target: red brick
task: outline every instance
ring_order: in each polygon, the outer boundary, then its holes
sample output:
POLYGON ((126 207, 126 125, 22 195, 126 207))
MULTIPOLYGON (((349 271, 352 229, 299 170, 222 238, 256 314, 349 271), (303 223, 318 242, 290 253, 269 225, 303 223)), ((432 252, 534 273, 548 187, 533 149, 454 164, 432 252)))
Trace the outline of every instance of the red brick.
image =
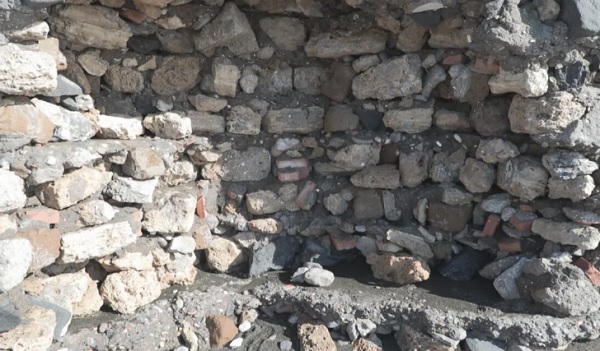
POLYGON ((527 212, 517 212, 509 219, 509 223, 517 230, 523 232, 531 232, 533 220, 537 217, 527 212))
POLYGON ((25 216, 34 221, 46 223, 51 224, 59 224, 60 220, 60 212, 54 209, 39 207, 41 208, 29 209, 25 211, 25 216))
POLYGON ((276 160, 276 171, 279 181, 284 182, 293 182, 298 181, 305 178, 309 176, 310 170, 309 163, 307 159, 301 158, 302 159, 282 160, 276 160))
POLYGON ((501 221, 501 217, 497 214, 492 213, 488 216, 487 220, 483 229, 483 232, 485 236, 493 236, 500 225, 501 221))
POLYGON ((530 212, 532 213, 536 211, 535 207, 531 204, 521 203, 517 205, 518 210, 519 210, 523 212, 530 212))
POLYGON ((120 10, 120 16, 125 19, 127 19, 137 24, 142 24, 140 23, 144 22, 147 17, 147 16, 140 12, 136 10, 124 8, 120 10))
POLYGON ((586 275, 595 286, 600 286, 600 271, 597 270, 595 266, 588 261, 582 257, 581 257, 574 261, 573 260, 573 264, 583 270, 586 275))
POLYGON ((206 218, 208 214, 206 210, 205 198, 203 195, 199 195, 197 201, 197 205, 196 212, 199 218, 204 219, 206 218))
POLYGON ((464 63, 466 62, 468 58, 463 54, 453 54, 443 58, 442 63, 444 65, 450 66, 455 65, 460 63, 464 63))
POLYGON ((331 242, 338 251, 349 250, 355 248, 357 243, 354 236, 348 233, 340 232, 330 232, 329 234, 331 242))
POLYGON ((485 59, 480 58, 476 58, 475 62, 471 69, 477 73, 489 75, 496 75, 499 71, 499 66, 498 62, 496 58, 490 56, 485 59))
POLYGON ((514 238, 510 237, 504 237, 506 238, 501 238, 498 242, 498 246, 499 250, 507 252, 520 252, 522 251, 521 240, 519 239, 514 238))

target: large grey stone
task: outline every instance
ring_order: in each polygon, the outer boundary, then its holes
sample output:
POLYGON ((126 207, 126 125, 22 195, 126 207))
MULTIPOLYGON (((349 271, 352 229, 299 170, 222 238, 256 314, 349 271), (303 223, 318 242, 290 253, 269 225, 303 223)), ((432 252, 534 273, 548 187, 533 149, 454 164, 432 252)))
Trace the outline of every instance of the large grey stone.
POLYGON ((3 213, 15 210, 24 207, 27 201, 27 197, 24 191, 24 181, 14 173, 8 170, 0 169, 0 179, 3 179, 0 183, 0 213, 3 213))
POLYGON ((434 257, 434 255, 430 247, 421 236, 415 235, 415 233, 419 231, 413 230, 416 228, 405 228, 401 229, 391 229, 386 232, 386 239, 391 242, 409 251, 413 254, 422 258, 425 260, 428 260, 434 257))
POLYGON ((571 179, 559 179, 551 177, 548 181, 548 197, 551 199, 567 198, 575 202, 588 198, 592 193, 595 188, 594 179, 589 175, 581 175, 571 179))
POLYGON ((548 173, 539 160, 530 157, 522 156, 518 156, 508 161, 499 163, 497 173, 497 182, 498 186, 510 194, 530 201, 540 196, 545 195, 548 177, 548 173))
POLYGON ((36 108, 46 115, 55 126, 54 131, 54 138, 65 141, 83 141, 91 138, 98 132, 98 126, 93 119, 95 119, 95 115, 91 113, 82 113, 78 111, 71 111, 57 105, 35 98, 30 101, 36 106, 36 108))
POLYGON ((190 231, 194 223, 194 217, 197 199, 194 193, 179 191, 169 191, 156 199, 151 209, 147 210, 144 214, 144 218, 142 224, 144 229, 151 233, 186 233, 190 231))
POLYGON ((590 160, 580 153, 579 152, 556 149, 552 149, 542 157, 542 162, 544 166, 550 173, 553 178, 562 179, 573 179, 581 175, 587 175, 591 174, 598 169, 598 163, 590 160))
POLYGON ((153 200, 153 194, 159 182, 157 178, 146 180, 138 180, 126 177, 115 176, 113 180, 107 185, 103 193, 116 201, 123 203, 140 203, 138 204, 151 203, 153 200))
POLYGON ((600 231, 594 227, 585 225, 568 222, 557 222, 541 218, 533 220, 532 231, 547 240, 565 245, 571 245, 576 246, 582 250, 591 250, 595 249, 600 241, 600 231))
POLYGON ((139 271, 131 270, 108 275, 101 287, 101 295, 111 308, 121 313, 130 314, 134 313, 136 309, 157 299, 161 293, 160 285, 155 271, 139 271))
POLYGON ((567 24, 571 35, 575 37, 581 37, 597 35, 600 31, 600 4, 593 0, 565 0, 561 3, 562 9, 560 16, 561 20, 567 24))
POLYGON ((20 238, 0 240, 0 293, 7 292, 22 282, 26 275, 32 260, 33 251, 30 243, 28 240, 20 238))
POLYGON ((383 100, 389 100, 398 97, 408 96, 419 93, 422 89, 421 70, 421 60, 419 56, 415 54, 408 54, 382 63, 355 77, 352 83, 352 91, 356 98, 361 99, 366 99, 371 98, 383 100))
POLYGON ((581 118, 585 112, 585 107, 578 102, 574 101, 574 95, 564 91, 546 95, 537 99, 531 98, 525 98, 519 95, 514 95, 509 111, 508 115, 510 122, 511 130, 516 133, 537 134, 561 132, 571 123, 581 118))
POLYGON ((115 222, 82 229, 72 232, 62 234, 62 253, 60 260, 64 263, 70 263, 83 262, 88 259, 105 256, 111 254, 128 245, 136 241, 137 237, 133 231, 131 225, 127 222, 115 222))
POLYGON ((64 175, 53 182, 42 185, 38 190, 37 196, 43 204, 49 207, 57 209, 63 209, 71 206, 90 196, 95 193, 100 192, 110 181, 112 177, 112 172, 100 171, 92 168, 84 167, 64 175))
POLYGON ((244 151, 231 150, 224 153, 222 157, 222 179, 226 181, 257 181, 266 178, 269 174, 271 167, 271 155, 268 150, 261 148, 251 147, 244 151))
POLYGON ((39 94, 51 93, 57 86, 57 69, 55 61, 53 57, 47 53, 25 50, 21 50, 16 44, 0 45, 0 61, 2 64, 0 67, 0 92, 4 94, 33 96, 39 94))

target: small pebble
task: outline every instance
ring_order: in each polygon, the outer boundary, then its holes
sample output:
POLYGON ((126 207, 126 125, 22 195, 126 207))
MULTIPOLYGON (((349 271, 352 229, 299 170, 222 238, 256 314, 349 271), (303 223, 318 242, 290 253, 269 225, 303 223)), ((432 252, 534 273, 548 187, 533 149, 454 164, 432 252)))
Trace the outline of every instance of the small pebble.
POLYGON ((243 338, 235 338, 229 345, 229 347, 233 348, 237 348, 241 346, 242 346, 243 342, 243 338))
POLYGON ((284 351, 288 351, 292 349, 292 342, 289 340, 284 340, 280 342, 279 345, 280 350, 284 351))
POLYGON ((298 316, 294 314, 295 315, 291 315, 288 319, 288 322, 291 324, 295 324, 297 323, 299 318, 298 317, 298 316))
POLYGON ((252 327, 251 323, 248 321, 244 321, 238 326, 238 330, 243 333, 251 329, 252 327))

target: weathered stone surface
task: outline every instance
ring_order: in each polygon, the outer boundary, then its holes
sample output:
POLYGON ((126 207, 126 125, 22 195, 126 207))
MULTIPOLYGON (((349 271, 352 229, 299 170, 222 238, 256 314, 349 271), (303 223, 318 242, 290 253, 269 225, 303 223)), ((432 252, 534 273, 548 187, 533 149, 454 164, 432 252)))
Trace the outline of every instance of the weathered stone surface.
POLYGON ((221 272, 226 272, 234 267, 246 262, 246 256, 242 250, 232 241, 218 237, 212 240, 206 251, 207 264, 209 268, 221 272))
POLYGON ((402 185, 406 187, 413 188, 419 186, 429 176, 429 169, 431 166, 432 152, 429 150, 420 151, 417 147, 416 149, 405 151, 401 151, 399 157, 399 165, 400 177, 402 185))
POLYGON ((99 131, 96 137, 108 139, 126 139, 124 140, 134 139, 144 134, 144 130, 142 122, 142 117, 130 116, 109 116, 100 114, 98 118, 99 131))
POLYGON ((129 152, 126 160, 122 167, 123 173, 139 180, 146 180, 163 175, 165 173, 166 169, 163 159, 156 152, 149 148, 140 147, 134 149, 129 152))
POLYGON ((118 312, 128 314, 134 313, 136 309, 157 299, 161 295, 161 290, 156 273, 153 271, 139 271, 131 270, 108 275, 101 287, 101 294, 103 298, 112 309, 118 312))
POLYGON ((464 228, 472 218, 473 207, 472 204, 458 205, 450 205, 442 203, 430 203, 428 208, 427 219, 431 224, 434 227, 441 230, 449 232, 458 232, 464 229, 464 228))
POLYGON ((413 228, 407 228, 405 229, 391 229, 386 232, 386 239, 391 242, 409 251, 414 255, 418 256, 424 259, 424 260, 428 260, 434 257, 434 255, 429 245, 424 240, 421 236, 418 236, 408 232, 410 231, 414 233, 413 228))
POLYGON ((557 314, 561 316, 586 315, 594 312, 600 309, 600 294, 596 288, 585 275, 583 271, 568 263, 561 262, 560 259, 550 259, 543 258, 539 259, 533 259, 528 262, 523 269, 523 274, 518 282, 521 293, 525 296, 529 296, 535 301, 551 309, 557 314))
POLYGON ((322 174, 331 174, 353 172, 363 169, 366 167, 375 165, 379 163, 380 148, 376 145, 362 144, 353 144, 343 148, 336 152, 332 152, 328 154, 329 158, 334 162, 328 164, 318 163, 315 164, 315 171, 322 174))
POLYGON ((413 54, 409 54, 382 63, 370 69, 354 78, 352 85, 353 94, 359 99, 366 99, 371 98, 383 100, 389 100, 398 97, 408 96, 419 93, 422 89, 421 72, 421 61, 418 55, 413 54))
POLYGON ((521 298, 518 288, 517 284, 517 280, 520 276, 522 272, 523 268, 529 260, 526 258, 520 258, 517 262, 505 270, 494 279, 494 287, 503 299, 508 300, 521 298))
POLYGON ((592 0, 568 0, 561 3, 562 7, 562 11, 560 13, 560 17, 568 26, 571 35, 575 37, 582 37, 596 35, 600 32, 600 22, 598 21, 600 10, 597 3, 592 0))
POLYGON ((227 118, 227 131, 234 134, 255 135, 260 134, 261 129, 262 117, 257 113, 248 107, 242 106, 236 106, 231 109, 227 118))
POLYGON ((128 222, 116 222, 83 229, 67 233, 63 233, 61 251, 62 249, 61 262, 68 263, 82 262, 88 259, 105 256, 115 252, 120 249, 136 241, 136 236, 128 222))
POLYGON ((86 167, 83 167, 68 174, 64 175, 50 183, 43 184, 39 189, 37 196, 43 204, 49 207, 57 209, 63 209, 69 207, 86 198, 102 190, 110 181, 112 177, 112 173, 98 170, 86 167))
POLYGON ((238 81, 240 78, 241 73, 239 68, 236 66, 227 62, 213 62, 212 70, 213 82, 214 91, 221 96, 236 97, 238 81))
POLYGON ((582 154, 577 152, 557 149, 552 149, 542 157, 542 163, 546 169, 550 172, 551 177, 559 179, 573 179, 581 175, 587 175, 591 174, 598 169, 598 163, 588 159, 582 154))
POLYGON ((592 193, 595 187, 594 179, 588 175, 581 175, 571 179, 559 179, 551 177, 548 181, 548 197, 551 199, 567 198, 575 202, 588 198, 592 193))
POLYGON ((186 92, 192 89, 198 82, 198 76, 200 71, 201 61, 198 57, 188 56, 167 56, 153 73, 150 85, 153 91, 160 95, 174 95, 181 92, 186 92))
MULTIPOLYGON (((32 258, 31 263, 29 266, 29 272, 34 272, 48 266, 56 261, 60 254, 61 238, 61 232, 57 229, 39 229, 23 232, 19 232, 16 236, 27 240, 30 242, 32 251, 32 258)), ((22 254, 26 257, 26 253, 22 254)))
POLYGON ((279 110, 271 110, 267 112, 263 122, 268 132, 276 134, 291 133, 307 134, 323 128, 323 119, 325 112, 321 107, 313 106, 306 108, 286 108, 279 110))
POLYGON ((546 67, 542 67, 539 65, 535 65, 522 72, 517 73, 500 69, 500 72, 489 80, 489 84, 492 94, 502 94, 512 92, 517 93, 524 97, 538 97, 544 95, 548 89, 548 71, 546 67))
POLYGON ((210 343, 212 347, 222 347, 226 345, 233 340, 238 333, 238 329, 233 320, 226 316, 221 314, 217 315, 210 315, 206 317, 206 326, 209 332, 210 336, 210 343))
POLYGON ((260 19, 259 23, 260 27, 281 50, 294 51, 304 44, 306 37, 304 25, 300 19, 288 17, 268 17, 260 19))
POLYGON ((0 240, 0 292, 3 293, 8 291, 22 282, 25 277, 32 262, 33 254, 32 246, 28 240, 21 238, 0 240))
POLYGON ((455 131, 467 131, 472 129, 471 121, 467 115, 461 112, 448 110, 444 109, 441 109, 436 111, 433 117, 433 124, 437 127, 444 130, 455 131))
POLYGON ((374 166, 368 167, 361 171, 353 175, 350 179, 353 185, 358 187, 369 188, 394 189, 400 187, 400 172, 395 165, 381 165, 379 166, 374 166))
POLYGON ((407 324, 402 324, 401 329, 394 335, 401 350, 418 350, 420 349, 434 351, 456 351, 457 349, 455 346, 447 344, 437 340, 415 329, 407 324))
POLYGON ((227 105, 227 100, 222 98, 216 98, 208 96, 201 94, 195 94, 197 95, 192 95, 188 97, 188 101, 200 112, 218 112, 224 109, 227 105))
POLYGON ((360 30, 354 31, 340 35, 336 33, 324 33, 311 36, 305 46, 306 53, 309 57, 330 58, 339 58, 350 55, 375 54, 384 50, 387 38, 387 34, 379 29, 370 29, 366 30, 360 30))
POLYGON ((512 195, 528 200, 532 200, 540 196, 545 195, 548 177, 548 173, 543 167, 540 161, 531 157, 519 156, 508 161, 499 163, 497 173, 497 185, 504 190, 512 195))
POLYGON ((94 225, 103 224, 111 220, 115 217, 116 212, 114 208, 108 203, 104 201, 100 200, 94 200, 82 203, 78 210, 79 217, 79 221, 85 226, 90 226, 94 225))
POLYGON ((77 61, 85 72, 91 75, 100 77, 104 75, 110 66, 110 65, 107 61, 100 57, 100 51, 91 49, 78 56, 77 61))
POLYGON ((144 229, 152 233, 186 233, 190 231, 193 226, 197 200, 195 194, 174 190, 166 193, 162 196, 156 199, 154 203, 155 207, 145 212, 142 224, 144 229))
POLYGON ((83 113, 76 111, 70 111, 62 107, 35 98, 31 100, 35 107, 48 117, 55 126, 54 131, 54 137, 66 141, 83 141, 91 138, 98 132, 98 127, 95 121, 96 117, 96 113, 83 113))
POLYGON ((160 179, 161 182, 170 186, 175 186, 186 183, 193 182, 197 177, 197 170, 193 163, 186 160, 174 162, 171 167, 166 170, 164 174, 160 179))
POLYGON ((333 283, 335 278, 334 274, 330 271, 326 270, 322 268, 315 267, 310 269, 304 273, 304 282, 311 285, 315 286, 324 287, 329 286, 333 283))
POLYGON ((379 193, 371 190, 364 190, 362 191, 358 191, 353 201, 353 207, 354 217, 358 219, 376 219, 384 217, 384 210, 381 197, 379 193))
POLYGON ((50 23, 54 31, 66 39, 69 43, 83 47, 90 47, 109 50, 125 48, 129 39, 132 35, 131 29, 127 23, 119 17, 118 12, 101 6, 83 5, 72 5, 61 8, 57 11, 56 16, 51 19, 50 23))
POLYGON ((431 105, 403 110, 389 110, 385 112, 383 119, 385 126, 394 130, 395 131, 411 133, 419 133, 423 132, 431 127, 433 119, 433 112, 434 114, 433 104, 429 104, 431 105))
POLYGON ((485 162, 494 164, 507 161, 519 155, 520 153, 517 147, 512 142, 498 138, 492 139, 482 139, 477 147, 476 154, 477 158, 485 162))
POLYGON ((508 115, 510 122, 511 130, 516 133, 538 134, 560 132, 566 128, 571 123, 581 118, 585 112, 585 107, 581 104, 573 100, 574 96, 566 92, 558 92, 536 99, 530 99, 524 98, 519 95, 514 96, 510 107, 508 115))
POLYGON ((466 152, 463 148, 459 148, 452 153, 440 152, 435 154, 431 162, 432 163, 430 173, 431 178, 434 182, 438 182, 442 183, 447 182, 457 182, 459 178, 460 169, 463 165, 466 158, 466 152))
POLYGON ((388 253, 382 254, 373 253, 367 256, 367 262, 371 267, 373 273, 376 278, 402 285, 414 283, 426 280, 430 277, 430 270, 426 262, 422 259, 410 256, 396 256, 388 253))
POLYGON ((192 131, 195 135, 202 135, 208 133, 224 133, 226 128, 226 122, 224 117, 220 115, 203 112, 187 111, 187 116, 191 119, 192 131))
POLYGON ((483 193, 489 191, 494 183, 496 176, 494 166, 472 158, 467 158, 464 165, 460 171, 459 178, 461 182, 467 190, 473 193, 483 193))
POLYGON ((54 131, 54 125, 48 117, 31 104, 12 104, 9 102, 4 104, 0 104, 0 151, 7 151, 12 149, 16 149, 33 141, 37 143, 46 143, 52 138, 54 131))
POLYGON ((13 350, 48 350, 52 345, 53 337, 57 322, 57 317, 54 311, 42 307, 34 306, 31 306, 24 312, 23 317, 27 322, 22 323, 15 328, 0 335, 0 349, 13 350))
POLYGON ((66 309, 75 316, 85 316, 99 311, 103 303, 96 284, 84 270, 73 273, 64 273, 56 276, 44 278, 37 278, 31 277, 23 282, 23 289, 27 294, 35 296, 66 309))
POLYGON ((199 51, 203 51, 222 46, 225 46, 236 55, 240 55, 255 52, 259 50, 255 35, 244 13, 239 10, 235 3, 231 2, 226 2, 218 16, 211 22, 202 28, 201 32, 194 38, 195 47, 199 51))
POLYGON ((568 222, 557 222, 541 218, 533 220, 532 231, 547 240, 565 245, 573 245, 583 250, 591 250, 595 249, 600 241, 600 231, 594 227, 585 225, 568 222))
POLYGON ((52 92, 57 86, 57 69, 55 61, 53 57, 45 53, 23 50, 14 44, 0 46, 0 61, 3 62, 0 72, 0 92, 4 94, 33 96, 39 94, 44 94, 52 92))
POLYGON ((300 351, 322 351, 335 350, 336 346, 326 326, 322 324, 310 323, 306 323, 298 325, 298 336, 300 340, 300 351))
POLYGON ((104 75, 104 79, 113 91, 117 91, 127 93, 138 93, 142 91, 144 87, 144 77, 140 72, 131 68, 118 65, 111 65, 104 75))
POLYGON ((293 70, 293 81, 294 89, 303 93, 313 95, 321 94, 322 88, 331 78, 331 74, 330 70, 324 67, 316 66, 311 66, 307 67, 298 67, 293 70))
POLYGON ((136 203, 140 204, 151 203, 153 200, 153 195, 158 183, 158 179, 138 180, 126 177, 115 176, 113 180, 106 186, 103 193, 116 201, 123 203, 136 203))
POLYGON ((485 99, 482 103, 474 105, 470 116, 474 129, 481 135, 485 137, 502 137, 506 133, 510 131, 510 123, 508 118, 509 108, 511 104, 509 98, 499 97, 485 99))
POLYGON ((348 208, 348 202, 344 199, 343 194, 337 193, 335 194, 331 194, 323 199, 323 204, 328 211, 335 215, 342 215, 348 208))
POLYGON ((278 195, 271 191, 265 190, 261 190, 259 191, 247 194, 246 199, 246 206, 248 210, 251 214, 258 215, 262 215, 275 213, 280 211, 285 208, 285 205, 281 199, 278 195))
POLYGON ((179 113, 167 112, 166 113, 148 116, 143 120, 143 126, 159 137, 170 139, 181 139, 189 136, 192 132, 192 127, 190 118, 181 116, 179 113))
POLYGON ((257 181, 266 178, 269 174, 271 167, 271 156, 268 150, 261 148, 251 147, 244 151, 231 150, 224 153, 222 159, 222 179, 226 181, 257 181))
POLYGON ((0 183, 0 213, 9 212, 24 207, 26 203, 27 197, 24 191, 24 183, 22 179, 14 173, 8 170, 0 169, 0 179, 3 179, 0 183))
POLYGON ((341 131, 354 130, 360 128, 360 120, 358 116, 354 114, 351 106, 342 104, 338 104, 333 106, 328 109, 324 117, 324 123, 323 128, 325 132, 337 132, 341 131))

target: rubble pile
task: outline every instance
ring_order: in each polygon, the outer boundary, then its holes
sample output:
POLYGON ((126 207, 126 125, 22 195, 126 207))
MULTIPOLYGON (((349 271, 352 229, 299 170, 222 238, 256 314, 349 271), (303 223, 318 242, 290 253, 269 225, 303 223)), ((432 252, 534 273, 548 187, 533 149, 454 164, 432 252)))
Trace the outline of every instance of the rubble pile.
MULTIPOLYGON (((380 350, 378 335, 394 333, 401 349, 457 350, 563 348, 575 340, 595 339, 600 333, 600 195, 598 191, 600 147, 600 7, 591 0, 280 0, 24 0, 0 3, 0 349, 31 350, 60 349, 72 318, 92 315, 103 309, 131 316, 92 338, 96 350, 203 350, 212 347, 245 347, 243 334, 251 329, 259 314, 273 308, 280 314, 304 306, 296 332, 302 350, 333 350, 338 340, 350 341, 354 350, 380 350), (462 314, 447 318, 406 305, 377 308, 382 317, 319 310, 302 291, 332 287, 336 278, 329 267, 359 259, 370 265, 373 277, 400 286, 417 284, 437 275, 461 282, 484 276, 504 300, 532 305, 540 311, 536 324, 519 318, 516 332, 506 317, 480 317, 485 328, 475 326, 478 316, 462 314), (256 277, 277 269, 294 273, 290 281, 306 288, 258 289, 200 306, 185 299, 217 299, 209 292, 179 292, 174 306, 158 297, 171 285, 192 286, 199 270, 256 277), (118 329, 152 320, 163 330, 153 336, 122 334, 118 329)), ((280 350, 292 349, 291 340, 280 340, 280 350)), ((352 303, 348 297, 335 303, 352 303)))

